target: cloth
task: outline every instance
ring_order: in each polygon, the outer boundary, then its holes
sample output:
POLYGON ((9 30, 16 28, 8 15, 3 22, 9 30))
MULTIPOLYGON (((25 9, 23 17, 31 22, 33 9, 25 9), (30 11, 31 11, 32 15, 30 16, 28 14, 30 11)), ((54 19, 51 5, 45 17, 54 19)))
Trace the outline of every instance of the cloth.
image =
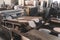
POLYGON ((28 21, 30 27, 35 28, 36 26, 37 25, 33 22, 35 21, 28 21))

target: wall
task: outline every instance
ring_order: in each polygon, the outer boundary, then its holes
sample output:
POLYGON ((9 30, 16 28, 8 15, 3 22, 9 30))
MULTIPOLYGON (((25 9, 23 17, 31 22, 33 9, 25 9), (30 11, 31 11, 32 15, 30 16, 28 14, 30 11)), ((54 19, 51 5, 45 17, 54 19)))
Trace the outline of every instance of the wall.
MULTIPOLYGON (((5 1, 5 4, 8 4, 8 5, 14 5, 15 4, 16 0, 4 0, 5 1)), ((18 0, 17 0, 18 1, 18 0)))
POLYGON ((11 5, 11 0, 4 0, 5 2, 5 4, 11 5))
POLYGON ((53 2, 56 1, 59 3, 60 3, 60 0, 53 0, 53 2))
POLYGON ((47 2, 47 6, 48 6, 49 0, 38 0, 42 2, 45 1, 47 2))
POLYGON ((18 4, 24 6, 24 0, 18 0, 18 4))
POLYGON ((3 0, 0 0, 0 4, 3 4, 3 0))

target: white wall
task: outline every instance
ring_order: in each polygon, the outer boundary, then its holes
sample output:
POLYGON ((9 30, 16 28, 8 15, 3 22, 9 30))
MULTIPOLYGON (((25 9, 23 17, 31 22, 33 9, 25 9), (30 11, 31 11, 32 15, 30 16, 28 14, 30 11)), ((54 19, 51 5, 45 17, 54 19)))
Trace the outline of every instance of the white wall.
POLYGON ((11 5, 15 3, 16 0, 4 0, 5 2, 5 4, 11 5))
POLYGON ((53 2, 56 1, 58 1, 59 4, 60 0, 53 0, 53 2))
POLYGON ((4 0, 5 2, 5 4, 11 5, 11 0, 4 0))
POLYGON ((24 6, 24 0, 18 0, 18 4, 24 6))
POLYGON ((0 4, 3 4, 3 0, 0 0, 0 4))

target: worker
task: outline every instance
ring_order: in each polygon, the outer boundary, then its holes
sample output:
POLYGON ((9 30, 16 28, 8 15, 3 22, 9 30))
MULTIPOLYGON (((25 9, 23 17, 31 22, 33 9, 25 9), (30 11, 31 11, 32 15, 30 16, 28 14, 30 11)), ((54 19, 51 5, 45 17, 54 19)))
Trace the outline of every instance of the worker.
POLYGON ((59 9, 58 7, 58 3, 55 2, 51 5, 49 13, 50 17, 53 16, 53 17, 57 17, 57 13, 59 9))

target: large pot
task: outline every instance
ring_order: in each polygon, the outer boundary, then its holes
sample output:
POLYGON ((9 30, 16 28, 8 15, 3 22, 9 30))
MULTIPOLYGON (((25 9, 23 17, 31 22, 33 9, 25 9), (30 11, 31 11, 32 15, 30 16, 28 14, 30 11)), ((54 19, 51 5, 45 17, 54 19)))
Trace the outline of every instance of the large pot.
POLYGON ((0 40, 11 40, 11 38, 10 31, 4 28, 0 28, 0 40))

